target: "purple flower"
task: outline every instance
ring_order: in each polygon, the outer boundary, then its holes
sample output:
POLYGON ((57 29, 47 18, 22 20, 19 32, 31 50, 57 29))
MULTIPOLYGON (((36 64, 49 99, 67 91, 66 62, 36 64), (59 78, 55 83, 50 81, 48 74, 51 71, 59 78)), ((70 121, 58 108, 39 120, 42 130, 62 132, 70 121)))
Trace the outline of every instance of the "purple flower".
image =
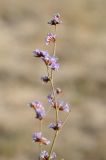
POLYGON ((56 109, 57 107, 60 111, 69 112, 70 112, 70 105, 69 104, 64 102, 65 101, 59 101, 55 102, 51 102, 51 106, 56 109))
POLYGON ((44 83, 48 83, 49 80, 50 82, 50 78, 47 76, 42 76, 41 79, 44 83))
POLYGON ((52 122, 49 126, 49 128, 51 128, 55 130, 59 130, 62 126, 63 122, 61 121, 60 120, 57 124, 53 123, 52 122))
MULTIPOLYGON (((44 160, 48 160, 49 159, 49 155, 47 151, 46 152, 45 150, 41 152, 40 155, 40 159, 44 160)), ((57 153, 53 152, 50 157, 51 160, 56 160, 56 154, 57 153)))
POLYGON ((58 58, 57 58, 54 56, 44 56, 46 57, 42 57, 42 59, 48 67, 49 67, 53 70, 58 70, 60 65, 58 64, 60 63, 57 63, 58 58))
POLYGON ((30 103, 29 102, 30 108, 31 106, 34 110, 39 109, 44 109, 44 108, 41 102, 39 101, 34 101, 30 103))
POLYGON ((51 65, 53 63, 57 63, 58 60, 59 59, 54 56, 50 56, 51 65))
POLYGON ((58 13, 54 15, 52 19, 48 22, 48 24, 55 25, 62 23, 62 21, 60 19, 60 14, 58 13))
POLYGON ((50 94, 46 97, 48 98, 48 102, 51 103, 53 102, 53 96, 54 95, 50 94))
POLYGON ((48 152, 44 150, 44 152, 43 150, 40 154, 40 160, 42 157, 42 160, 48 160, 49 156, 48 152))
POLYGON ((38 143, 47 145, 50 144, 50 141, 44 137, 43 137, 41 132, 35 132, 32 137, 32 138, 34 142, 38 142, 38 143))
POLYGON ((59 69, 60 65, 59 63, 53 63, 49 66, 53 71, 54 69, 54 71, 59 69))
MULTIPOLYGON (((58 58, 57 58, 54 56, 50 56, 47 51, 42 51, 38 49, 37 49, 33 51, 33 55, 36 57, 41 57, 41 58, 48 67, 49 67, 53 70, 58 70, 59 68, 59 63, 57 63, 58 58)), ((45 78, 47 78, 47 77, 44 78, 41 80, 45 81, 45 78)), ((47 80, 47 79, 46 79, 46 80, 47 80)))
POLYGON ((31 107, 35 110, 36 116, 37 119, 42 120, 45 116, 46 114, 45 109, 42 104, 42 103, 38 101, 34 101, 29 104, 30 106, 31 107))
POLYGON ((66 112, 69 112, 70 111, 70 107, 69 104, 65 103, 67 104, 65 104, 62 106, 60 106, 60 110, 62 111, 62 110, 66 112))
POLYGON ((49 55, 47 51, 44 51, 37 49, 32 52, 35 57, 44 57, 49 55))
POLYGON ((56 40, 56 35, 52 34, 53 33, 48 33, 47 37, 46 38, 46 45, 50 44, 50 42, 55 42, 56 40))
POLYGON ((50 66, 52 63, 56 63, 57 62, 57 58, 53 56, 49 56, 51 55, 43 57, 42 56, 42 60, 46 63, 45 64, 50 66))
POLYGON ((46 115, 46 113, 44 109, 38 108, 40 109, 36 109, 36 118, 40 120, 42 120, 46 115))

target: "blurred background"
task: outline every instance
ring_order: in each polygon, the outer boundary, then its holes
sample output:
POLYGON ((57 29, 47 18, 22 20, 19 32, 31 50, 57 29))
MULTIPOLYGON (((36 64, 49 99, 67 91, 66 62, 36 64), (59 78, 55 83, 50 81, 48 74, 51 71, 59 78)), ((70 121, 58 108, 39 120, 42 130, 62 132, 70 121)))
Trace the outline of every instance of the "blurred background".
MULTIPOLYGON (((52 45, 51 47, 47 47, 44 42, 45 37, 48 32, 54 31, 54 28, 46 24, 55 13, 59 12, 61 14, 62 24, 58 26, 57 30, 58 34, 57 49, 57 53, 61 66, 59 72, 55 73, 56 85, 63 90, 62 97, 63 99, 71 104, 72 108, 71 116, 59 137, 55 149, 59 158, 63 158, 66 160, 106 160, 106 0, 47 0, 0 0, 0 160, 37 160, 37 155, 39 148, 37 144, 32 143, 32 133, 39 129, 39 122, 35 118, 34 112, 26 105, 33 100, 39 100, 46 104, 47 104, 46 95, 48 95, 49 90, 49 86, 42 85, 40 78, 46 71, 44 65, 37 59, 32 56, 32 51, 37 48, 51 51, 52 45)), ((52 139, 53 131, 44 128, 44 135, 52 139)), ((50 116, 46 118, 44 124, 47 125, 54 119, 51 112, 50 116)), ((61 118, 64 118, 66 115, 62 113, 61 118)))

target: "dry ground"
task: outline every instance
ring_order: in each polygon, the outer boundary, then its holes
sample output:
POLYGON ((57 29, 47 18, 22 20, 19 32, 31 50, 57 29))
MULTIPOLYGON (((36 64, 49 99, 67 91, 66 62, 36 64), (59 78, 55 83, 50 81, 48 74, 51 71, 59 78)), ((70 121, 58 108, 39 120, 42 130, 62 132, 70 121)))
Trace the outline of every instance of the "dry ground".
MULTIPOLYGON (((33 131, 38 130, 38 125, 34 118, 34 115, 31 109, 26 106, 32 100, 37 99, 46 102, 46 97, 49 87, 45 86, 41 84, 40 78, 45 71, 45 69, 41 62, 32 57, 32 50, 39 48, 46 50, 51 48, 45 46, 44 42, 44 38, 48 31, 52 30, 52 27, 48 26, 46 22, 47 22, 55 12, 59 12, 62 17, 63 24, 58 27, 58 33, 57 52, 61 65, 60 71, 56 75, 56 84, 64 90, 62 97, 72 105, 72 110, 71 117, 60 136, 55 148, 58 153, 58 158, 63 157, 67 160, 106 160, 106 0, 53 0, 55 1, 48 0, 0 0, 0 160, 32 160, 37 159, 38 146, 32 143, 32 138, 31 138, 33 131)), ((45 124, 49 124, 49 118, 53 119, 52 114, 45 120, 45 124)), ((44 130, 45 134, 47 134, 50 139, 52 132, 44 130)))

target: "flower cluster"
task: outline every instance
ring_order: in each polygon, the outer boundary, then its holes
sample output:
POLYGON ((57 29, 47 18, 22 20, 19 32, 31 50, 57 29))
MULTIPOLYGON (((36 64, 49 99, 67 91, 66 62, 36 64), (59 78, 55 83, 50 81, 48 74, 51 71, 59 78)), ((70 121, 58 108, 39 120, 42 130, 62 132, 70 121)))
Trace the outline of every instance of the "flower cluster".
MULTIPOLYGON (((47 72, 46 75, 42 76, 41 79, 44 84, 46 83, 50 83, 50 93, 47 97, 48 101, 48 105, 55 110, 56 118, 53 123, 50 123, 48 127, 49 128, 53 129, 55 131, 55 135, 48 153, 46 150, 41 150, 43 149, 41 148, 39 156, 39 160, 56 160, 56 154, 57 153, 53 152, 54 146, 58 133, 62 128, 67 119, 67 115, 65 121, 63 121, 59 120, 59 116, 57 116, 61 113, 58 111, 63 111, 69 114, 70 112, 70 105, 62 100, 60 100, 55 96, 59 96, 62 91, 59 87, 55 88, 54 83, 53 74, 55 73, 52 71, 56 71, 59 70, 60 64, 58 63, 58 59, 55 55, 56 49, 56 41, 57 35, 52 33, 48 33, 45 39, 46 43, 46 45, 53 43, 54 45, 52 55, 51 53, 50 55, 48 51, 41 50, 39 49, 35 49, 32 53, 34 57, 41 59, 46 67, 47 68, 47 72)), ((50 140, 42 136, 42 122, 43 120, 46 116, 47 111, 46 111, 44 106, 40 101, 36 101, 36 100, 29 103, 29 105, 35 112, 37 120, 40 120, 40 130, 39 132, 35 132, 32 137, 33 141, 34 142, 38 142, 42 148, 42 145, 42 144, 47 145, 51 144, 50 143, 50 140)), ((55 26, 55 33, 56 31, 56 26, 62 22, 60 19, 60 14, 58 13, 53 16, 53 18, 47 23, 55 26)))
POLYGON ((50 56, 48 52, 46 51, 44 51, 37 49, 33 51, 33 55, 36 57, 40 57, 44 62, 46 65, 47 66, 53 70, 58 70, 60 65, 59 66, 58 60, 59 59, 54 56, 50 56))

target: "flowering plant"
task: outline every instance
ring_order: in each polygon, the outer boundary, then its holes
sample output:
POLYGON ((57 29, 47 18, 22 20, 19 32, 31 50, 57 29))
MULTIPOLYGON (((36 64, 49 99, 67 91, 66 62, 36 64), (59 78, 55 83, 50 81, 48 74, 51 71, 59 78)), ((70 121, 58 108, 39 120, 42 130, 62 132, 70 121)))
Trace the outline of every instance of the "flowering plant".
POLYGON ((49 124, 48 128, 50 128, 54 130, 54 137, 52 141, 52 142, 46 138, 42 136, 42 123, 44 118, 46 118, 46 114, 47 112, 45 109, 45 108, 41 102, 36 100, 29 103, 29 106, 35 111, 36 117, 40 122, 41 126, 40 129, 41 130, 34 133, 33 132, 33 137, 32 137, 34 142, 38 142, 40 146, 40 152, 38 158, 40 160, 56 160, 56 154, 54 151, 54 146, 58 135, 61 130, 68 119, 70 114, 70 105, 62 100, 62 102, 57 96, 63 91, 59 88, 55 87, 54 82, 54 71, 58 71, 60 66, 58 59, 56 56, 56 42, 57 38, 56 33, 57 25, 62 23, 62 21, 60 19, 60 14, 58 13, 53 16, 53 18, 47 23, 50 24, 52 26, 54 26, 55 32, 55 34, 51 33, 48 33, 46 39, 45 37, 45 41, 46 45, 50 45, 52 43, 54 44, 53 51, 53 52, 54 53, 50 54, 46 51, 45 51, 38 49, 34 50, 33 52, 33 56, 42 60, 47 69, 47 73, 46 75, 41 77, 41 79, 44 84, 46 83, 50 83, 50 93, 47 97, 48 101, 48 105, 55 110, 55 122, 49 124), (61 111, 66 112, 67 114, 65 120, 63 120, 63 121, 59 119, 59 115, 61 111), (44 149, 42 145, 48 145, 51 143, 51 145, 48 152, 44 149))

